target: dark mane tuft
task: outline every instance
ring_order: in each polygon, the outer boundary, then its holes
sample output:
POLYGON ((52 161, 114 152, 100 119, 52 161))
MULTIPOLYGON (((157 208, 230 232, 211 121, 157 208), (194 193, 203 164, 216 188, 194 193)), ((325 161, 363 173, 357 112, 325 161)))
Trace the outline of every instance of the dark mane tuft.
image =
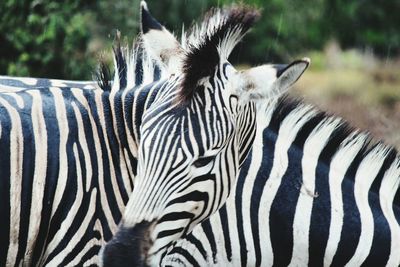
POLYGON ((93 76, 94 76, 94 79, 97 83, 100 88, 105 91, 111 91, 112 85, 112 76, 111 71, 104 58, 105 57, 100 56, 99 63, 99 65, 93 76))
POLYGON ((116 38, 115 38, 113 47, 114 63, 116 68, 115 71, 117 75, 116 76, 119 80, 119 88, 125 88, 127 84, 127 63, 128 47, 126 46, 121 46, 121 35, 119 31, 117 31, 116 38))
POLYGON ((258 10, 244 5, 240 5, 222 9, 211 9, 205 16, 203 23, 199 27, 195 26, 188 32, 191 32, 188 37, 188 50, 183 61, 183 79, 181 83, 180 93, 179 102, 187 102, 193 95, 201 79, 212 75, 221 61, 227 59, 235 46, 255 22, 259 18, 260 14, 258 10))

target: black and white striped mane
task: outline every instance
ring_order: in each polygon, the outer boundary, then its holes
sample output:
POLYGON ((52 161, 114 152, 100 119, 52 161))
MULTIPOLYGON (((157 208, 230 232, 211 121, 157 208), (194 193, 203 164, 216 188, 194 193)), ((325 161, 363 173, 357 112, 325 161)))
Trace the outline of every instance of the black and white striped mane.
POLYGON ((395 147, 384 144, 383 141, 375 141, 371 135, 367 132, 359 130, 353 127, 347 122, 340 118, 323 112, 312 106, 304 103, 300 100, 285 96, 279 99, 274 108, 268 128, 277 133, 282 122, 290 113, 299 112, 310 115, 309 119, 301 129, 293 143, 296 147, 303 148, 306 139, 310 137, 312 132, 314 137, 328 128, 333 127, 335 129, 330 136, 326 136, 327 141, 320 155, 319 161, 329 164, 337 152, 342 149, 348 150, 352 149, 356 149, 356 156, 351 163, 349 172, 354 172, 358 168, 362 161, 368 160, 370 165, 379 168, 379 172, 372 184, 371 191, 378 193, 383 178, 386 172, 393 172, 391 177, 398 179, 393 184, 394 188, 397 192, 393 204, 400 205, 400 192, 399 188, 400 180, 400 155, 395 147), (382 166, 378 162, 383 162, 382 166))
POLYGON ((116 91, 128 88, 157 81, 165 77, 166 75, 166 71, 162 65, 160 64, 148 54, 144 48, 140 35, 134 43, 131 50, 128 45, 121 45, 120 34, 118 33, 114 42, 113 49, 113 61, 114 69, 113 74, 103 59, 100 59, 99 66, 95 74, 95 79, 101 89, 105 91, 116 91))

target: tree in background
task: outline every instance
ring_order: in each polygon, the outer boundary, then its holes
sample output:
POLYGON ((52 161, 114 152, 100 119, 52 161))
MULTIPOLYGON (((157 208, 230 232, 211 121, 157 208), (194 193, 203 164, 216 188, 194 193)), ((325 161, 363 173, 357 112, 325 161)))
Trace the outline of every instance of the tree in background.
POLYGON ((396 0, 332 0, 325 3, 326 7, 324 11, 326 20, 322 21, 321 26, 325 28, 329 35, 337 39, 344 48, 348 48, 355 47, 363 49, 368 48, 373 49, 375 54, 383 57, 398 56, 400 52, 400 1, 396 0))
POLYGON ((0 73, 12 75, 61 78, 67 78, 75 79, 84 77, 83 73, 89 73, 94 61, 87 60, 85 56, 87 52, 87 45, 91 35, 86 26, 86 19, 84 13, 81 11, 90 6, 92 1, 79 0, 67 1, 61 3, 57 1, 25 0, 6 0, 0 2, 0 15, 2 19, 0 21, 0 73))
MULTIPOLYGON (((119 29, 130 43, 138 31, 139 9, 139 0, 121 0, 109 1, 81 0, 59 1, 31 0, 2 0, 0 6, 0 74, 23 76, 61 78, 68 79, 91 79, 92 72, 95 67, 99 53, 104 50, 108 50, 114 38, 115 30, 119 29)), ((378 56, 398 56, 400 52, 400 18, 397 14, 400 7, 400 0, 305 0, 301 1, 289 0, 249 0, 245 2, 263 9, 263 16, 254 29, 246 38, 245 42, 238 47, 233 56, 233 62, 256 64, 267 61, 281 62, 312 49, 322 49, 328 40, 337 39, 342 47, 372 48, 378 56)), ((198 0, 194 1, 182 0, 148 0, 148 4, 153 14, 170 29, 176 29, 179 36, 183 22, 187 29, 195 20, 211 6, 220 6, 238 1, 232 0, 198 0)))

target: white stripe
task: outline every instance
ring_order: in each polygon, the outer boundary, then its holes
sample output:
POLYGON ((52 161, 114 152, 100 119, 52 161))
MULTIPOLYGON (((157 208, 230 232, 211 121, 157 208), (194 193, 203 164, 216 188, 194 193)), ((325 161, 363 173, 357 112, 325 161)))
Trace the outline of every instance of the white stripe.
POLYGON ((64 83, 68 81, 53 79, 49 80, 49 81, 51 85, 51 87, 66 87, 68 86, 64 83))
MULTIPOLYGON (((66 250, 59 254, 64 256, 60 257, 60 261, 66 255, 71 252, 80 240, 83 235, 86 231, 92 231, 96 229, 91 229, 87 227, 94 215, 95 216, 96 199, 97 192, 95 187, 91 193, 91 197, 89 206, 89 210, 87 211, 86 216, 82 222, 81 226, 75 234, 71 239, 71 241, 75 241, 69 243, 66 250)), ((68 266, 77 266, 82 263, 82 257, 90 250, 95 246, 101 246, 102 240, 97 239, 93 236, 85 245, 83 249, 79 251, 79 253, 75 255, 74 259, 68 263, 68 266)), ((95 254, 91 259, 87 260, 84 265, 96 264, 100 261, 95 254)), ((101 238, 103 238, 103 234, 101 234, 101 238)), ((96 223, 99 221, 97 219, 96 223)))
MULTIPOLYGON (((250 207, 251 202, 252 192, 256 178, 262 162, 263 154, 264 150, 263 141, 263 133, 264 127, 260 127, 260 129, 257 129, 255 139, 253 144, 251 158, 251 162, 249 170, 245 180, 244 179, 243 192, 241 197, 242 201, 242 211, 243 227, 247 251, 247 266, 255 266, 256 261, 254 245, 252 231, 251 232, 252 226, 251 205, 250 207)), ((234 202, 232 204, 233 206, 236 200, 230 197, 228 201, 234 202)), ((270 121, 270 117, 266 119, 267 123, 270 121)), ((234 257, 235 256, 241 253, 234 253, 234 257)), ((231 229, 237 229, 236 225, 231 229)), ((259 225, 261 229, 265 225, 259 225)))
POLYGON ((400 226, 395 216, 393 208, 393 204, 394 198, 396 194, 399 189, 400 181, 400 156, 397 157, 385 174, 382 181, 379 193, 380 199, 380 204, 384 215, 389 225, 390 230, 391 234, 391 252, 386 266, 400 266, 400 255, 399 251, 400 245, 400 226))
MULTIPOLYGON (((229 230, 229 238, 231 242, 232 250, 232 265, 237 266, 241 264, 241 256, 239 252, 240 250, 240 246, 238 231, 236 231, 237 227, 235 200, 236 198, 236 182, 233 186, 234 190, 230 193, 232 194, 227 198, 226 207, 228 222, 227 222, 229 230)), ((213 234, 221 233, 218 235, 218 239, 224 239, 223 231, 219 229, 213 234)), ((205 236, 203 237, 197 237, 201 240, 209 240, 205 236)), ((218 216, 216 212, 216 214, 211 216, 210 219, 212 221, 214 217, 218 216)), ((211 257, 211 253, 208 253, 210 263, 212 262, 211 257)), ((202 243, 209 243, 207 242, 202 241, 202 243)), ((210 252, 212 249, 206 251, 210 252)), ((195 228, 201 228, 200 226, 195 228)), ((215 227, 211 229, 216 229, 215 227)), ((217 257, 220 258, 222 257, 217 257)))
MULTIPOLYGON (((113 234, 117 230, 117 226, 118 222, 115 222, 108 201, 107 194, 102 192, 113 192, 117 201, 117 204, 120 209, 121 214, 125 206, 119 193, 118 187, 116 187, 115 180, 115 171, 112 158, 110 147, 109 140, 106 128, 106 121, 102 99, 102 94, 96 94, 95 97, 96 104, 98 115, 98 122, 101 126, 101 130, 100 130, 103 134, 104 141, 106 148, 106 153, 104 155, 99 143, 99 148, 95 147, 99 153, 99 166, 101 166, 101 169, 99 169, 99 182, 98 180, 99 187, 101 206, 107 221, 108 225, 113 234), (104 173, 103 158, 107 156, 109 157, 105 160, 109 165, 109 170, 112 177, 104 177, 104 173), (107 188, 106 191, 104 179, 110 179, 112 184, 112 188, 107 188)), ((97 128, 92 123, 96 135, 99 136, 97 132, 97 128)))
MULTIPOLYGON (((97 190, 95 187, 91 192, 90 201, 87 212, 86 212, 81 224, 73 236, 69 240, 68 245, 49 262, 46 264, 49 266, 59 266, 68 254, 74 249, 84 236, 87 231, 92 231, 93 229, 88 228, 88 226, 95 213, 96 207, 96 202, 97 190)), ((67 264, 70 266, 75 266, 81 261, 80 256, 81 256, 94 245, 99 245, 101 242, 94 238, 92 238, 85 246, 81 252, 72 260, 73 261, 67 264)), ((79 156, 78 155, 77 150, 75 145, 74 150, 75 157, 79 156)), ((72 223, 73 221, 68 222, 72 223)))
MULTIPOLYGON (((209 220, 211 225, 211 229, 221 229, 221 231, 213 232, 216 244, 217 252, 216 258, 217 262, 223 261, 227 258, 226 251, 224 248, 226 247, 225 241, 222 229, 222 224, 226 224, 228 222, 222 222, 219 213, 214 213, 210 218, 209 220)), ((231 197, 230 195, 229 198, 231 197)), ((229 233, 224 233, 227 234, 229 233)), ((203 243, 205 242, 200 242, 203 243)))
POLYGON ((373 239, 374 233, 374 221, 371 209, 369 205, 368 198, 369 191, 371 186, 383 163, 388 151, 386 147, 379 145, 366 156, 360 164, 355 177, 355 183, 354 190, 355 200, 360 213, 361 227, 361 233, 357 248, 353 256, 346 266, 359 266, 362 264, 369 254, 373 239))
MULTIPOLYGON (((102 245, 105 243, 104 238, 104 233, 101 222, 100 221, 98 217, 95 222, 94 228, 93 231, 98 231, 100 235, 101 239, 99 240, 93 238, 90 245, 88 243, 87 247, 89 248, 90 246, 99 245, 101 246, 102 245)), ((94 264, 97 266, 102 266, 101 264, 101 260, 100 253, 98 253, 98 254, 87 260, 83 265, 84 266, 89 266, 94 264)), ((80 258, 79 254, 76 258, 80 258)))
POLYGON ((17 111, 6 101, 0 98, 0 104, 5 107, 10 116, 11 128, 9 136, 10 140, 10 160, 9 158, 10 166, 10 222, 9 245, 7 255, 6 266, 14 266, 16 263, 16 258, 18 250, 19 238, 21 205, 22 175, 23 151, 23 142, 22 127, 20 117, 17 111))
POLYGON ((36 91, 28 91, 32 96, 32 123, 35 146, 35 164, 32 187, 32 194, 29 224, 28 238, 27 243, 27 248, 24 259, 24 263, 31 264, 31 259, 33 252, 33 248, 37 239, 41 222, 41 217, 45 184, 46 182, 47 160, 47 131, 42 106, 43 104, 40 92, 35 90, 36 91))
POLYGON ((349 136, 341 145, 331 161, 329 175, 329 183, 331 207, 331 218, 328 239, 324 257, 324 266, 330 266, 337 249, 340 239, 343 222, 343 218, 344 214, 343 209, 342 191, 341 186, 346 173, 350 165, 363 146, 368 136, 359 134, 355 139, 354 136, 359 133, 354 134, 349 136))
MULTIPOLYGON (((26 106, 25 105, 24 101, 20 94, 16 94, 17 90, 12 90, 12 92, 4 92, 4 95, 6 95, 13 98, 15 101, 18 107, 18 108, 22 109, 26 106)), ((27 90, 26 92, 32 92, 28 90, 27 90)))
POLYGON ((53 94, 55 107, 56 116, 58 124, 59 134, 59 171, 56 188, 53 201, 51 217, 53 217, 58 207, 64 193, 65 188, 68 177, 68 160, 66 148, 69 133, 68 120, 66 112, 65 102, 63 98, 61 90, 57 88, 50 88, 51 93, 53 94))
POLYGON ((313 203, 315 195, 315 176, 320 154, 329 140, 332 133, 340 123, 340 120, 329 120, 329 119, 321 122, 313 131, 307 139, 304 145, 302 163, 302 184, 296 207, 293 224, 293 249, 292 258, 289 266, 304 266, 308 265, 309 233, 311 218, 313 203))
MULTIPOLYGON (((48 245, 44 253, 41 264, 42 264, 46 261, 48 256, 52 253, 64 238, 67 232, 71 226, 82 203, 84 192, 82 181, 82 177, 81 164, 79 160, 79 157, 76 143, 74 143, 73 146, 74 159, 76 163, 76 183, 77 181, 76 193, 74 201, 67 214, 64 220, 61 224, 60 228, 55 234, 53 238, 48 245)), ((54 258, 49 263, 49 266, 55 266, 58 264, 51 265, 50 263, 55 262, 61 262, 64 258, 66 254, 60 253, 54 258)))
POLYGON ((0 93, 8 93, 12 92, 13 93, 26 89, 27 88, 12 86, 0 84, 0 93))
POLYGON ((12 77, 12 79, 21 81, 26 84, 28 85, 35 86, 37 83, 38 79, 32 78, 22 77, 24 78, 18 77, 12 77))
MULTIPOLYGON (((76 117, 77 125, 78 138, 80 146, 82 150, 84 158, 84 164, 86 172, 85 180, 86 182, 85 187, 85 191, 88 192, 91 185, 90 183, 91 183, 93 177, 93 171, 91 159, 90 155, 86 136, 84 126, 82 115, 80 110, 75 102, 74 101, 71 105, 76 117)), ((84 112, 89 113, 89 117, 91 117, 91 114, 85 108, 84 112)), ((74 94, 79 100, 79 95, 75 94, 74 94)))
POLYGON ((301 106, 290 113, 281 124, 275 146, 274 155, 274 160, 270 175, 265 185, 260 202, 259 219, 259 225, 264 227, 260 233, 260 244, 264 244, 262 247, 262 254, 270 256, 265 259, 262 264, 266 266, 272 266, 273 262, 273 255, 272 246, 270 238, 270 227, 269 229, 270 212, 271 206, 281 183, 282 178, 288 166, 288 149, 292 144, 302 126, 316 113, 308 107, 301 106))
MULTIPOLYGON (((128 125, 126 122, 128 121, 126 117, 127 112, 126 107, 126 94, 132 90, 124 90, 121 101, 122 103, 122 112, 126 138, 126 142, 127 142, 130 153, 136 158, 137 158, 138 152, 138 144, 139 140, 136 140, 133 135, 133 133, 129 130, 128 125)), ((127 157, 126 148, 124 148, 124 152, 125 160, 129 162, 129 157, 127 157)), ((133 114, 131 114, 132 118, 134 119, 136 115, 135 112, 135 108, 132 109, 133 114)), ((134 76, 132 75, 128 75, 128 77, 130 76, 134 76)), ((132 103, 128 105, 132 105, 134 103, 132 103)), ((133 124, 134 128, 136 124, 133 124)), ((131 171, 131 168, 127 170, 131 171)), ((132 189, 129 191, 128 192, 132 191, 132 189)), ((129 185, 129 187, 127 189, 131 187, 129 185)))

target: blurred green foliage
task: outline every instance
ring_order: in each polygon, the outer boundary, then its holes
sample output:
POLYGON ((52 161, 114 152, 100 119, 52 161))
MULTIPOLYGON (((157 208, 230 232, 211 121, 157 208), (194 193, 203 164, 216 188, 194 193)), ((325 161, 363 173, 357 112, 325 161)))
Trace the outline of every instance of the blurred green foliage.
MULTIPOLYGON (((117 28, 130 41, 137 35, 139 23, 139 0, 119 0, 111 1, 79 0, 59 1, 37 0, 1 0, 0 5, 0 74, 71 79, 90 79, 100 52, 109 47, 117 28)), ((371 49, 376 55, 384 57, 394 57, 400 54, 400 17, 398 13, 400 6, 400 0, 305 0, 301 1, 289 0, 252 0, 243 2, 257 6, 262 10, 263 16, 254 29, 239 46, 232 57, 234 62, 255 64, 268 61, 285 61, 307 50, 321 50, 329 40, 336 39, 343 48, 355 47, 361 49, 371 49)), ((156 18, 177 34, 181 32, 182 22, 187 27, 211 6, 219 6, 238 1, 228 0, 168 0, 164 1, 148 0, 149 7, 156 18)))
POLYGON ((87 21, 85 15, 84 10, 92 4, 91 1, 78 0, 68 1, 68 4, 54 1, 5 0, 0 2, 0 43, 1 47, 0 52, 0 72, 4 74, 26 76, 49 76, 57 78, 65 77, 76 78, 82 77, 82 74, 90 70, 93 63, 85 58, 85 56, 90 38, 90 34, 86 26, 87 21))

